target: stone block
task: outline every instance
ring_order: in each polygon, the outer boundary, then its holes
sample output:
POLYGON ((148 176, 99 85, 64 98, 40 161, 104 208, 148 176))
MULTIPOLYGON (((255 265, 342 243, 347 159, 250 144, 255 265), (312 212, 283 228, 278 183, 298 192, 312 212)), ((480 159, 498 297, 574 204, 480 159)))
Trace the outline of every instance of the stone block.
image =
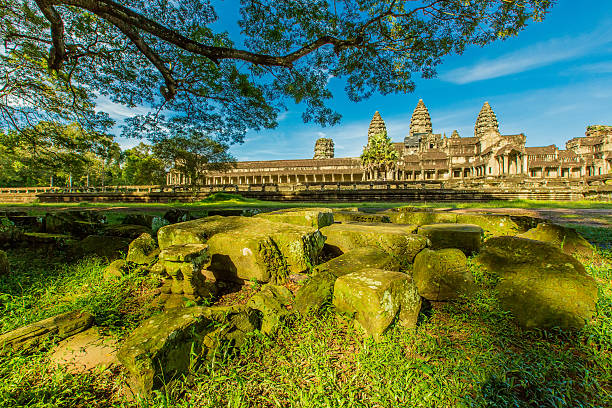
POLYGON ((336 281, 334 287, 333 303, 337 312, 353 318, 364 329, 367 334, 379 339, 395 320, 400 324, 409 328, 415 328, 421 305, 421 298, 410 276, 404 273, 374 269, 364 269, 364 270, 339 277, 336 281))
POLYGON ((427 237, 431 243, 431 249, 435 250, 449 248, 456 248, 462 250, 466 255, 470 255, 474 253, 478 252, 482 241, 483 229, 477 225, 463 224, 433 224, 420 226, 417 233, 422 236, 427 237))
POLYGON ((475 261, 491 273, 500 276, 500 282, 496 287, 502 307, 511 312, 523 327, 546 329, 556 327, 567 329, 579 329, 592 319, 595 312, 598 293, 597 285, 594 279, 586 273, 584 266, 572 256, 564 253, 558 247, 545 242, 517 237, 506 236, 490 238, 486 241, 475 261))
POLYGON ((354 249, 370 246, 378 247, 386 252, 403 265, 412 263, 417 253, 427 246, 428 242, 426 238, 413 233, 417 227, 409 225, 404 225, 365 223, 351 223, 349 224, 335 224, 321 229, 321 233, 326 237, 326 244, 336 248, 345 253, 354 249))
POLYGON ((90 313, 81 311, 72 311, 48 318, 0 335, 0 353, 5 354, 14 350, 19 350, 34 351, 45 345, 45 343, 53 339, 57 339, 62 340, 87 329, 92 325, 94 318, 90 313))
POLYGON ((467 266, 467 258, 461 250, 453 248, 449 248, 436 251, 426 249, 422 250, 415 258, 412 275, 419 293, 423 298, 434 301, 443 301, 455 299, 462 295, 467 295, 471 293, 476 289, 473 277, 467 266))

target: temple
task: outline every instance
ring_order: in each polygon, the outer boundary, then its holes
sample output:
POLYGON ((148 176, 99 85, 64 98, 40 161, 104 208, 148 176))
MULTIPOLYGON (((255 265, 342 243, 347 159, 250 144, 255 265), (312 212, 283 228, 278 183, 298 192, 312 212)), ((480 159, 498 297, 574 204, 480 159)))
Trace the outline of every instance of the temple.
MULTIPOLYGON (((485 102, 477 117, 473 136, 461 137, 455 129, 450 136, 434 133, 430 114, 423 100, 419 100, 411 118, 409 133, 402 142, 393 143, 399 154, 399 159, 391 171, 377 174, 377 180, 413 182, 428 180, 439 180, 470 181, 517 178, 532 179, 563 179, 578 180, 584 177, 606 174, 612 172, 612 126, 588 126, 584 137, 576 137, 567 142, 565 151, 553 145, 538 147, 527 147, 525 134, 501 135, 498 120, 489 103, 485 102)), ((238 162, 235 167, 225 172, 210 172, 197 184, 216 185, 290 184, 368 181, 368 173, 362 168, 360 158, 334 158, 334 141, 326 137, 316 140, 313 159, 292 160, 254 161, 238 162)), ((372 136, 387 131, 383 118, 377 110, 372 118, 367 134, 368 144, 372 136)), ((189 184, 190 180, 175 170, 171 170, 167 175, 167 185, 189 184)))

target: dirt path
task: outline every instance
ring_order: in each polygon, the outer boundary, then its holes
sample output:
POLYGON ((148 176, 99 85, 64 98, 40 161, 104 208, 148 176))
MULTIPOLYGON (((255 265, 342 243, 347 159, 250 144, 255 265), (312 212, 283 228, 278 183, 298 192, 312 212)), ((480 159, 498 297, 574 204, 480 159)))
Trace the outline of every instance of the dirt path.
POLYGON ((450 212, 465 213, 481 213, 502 214, 537 217, 545 219, 558 224, 564 224, 568 223, 599 227, 607 227, 612 228, 612 210, 606 209, 579 209, 557 208, 549 208, 545 209, 541 208, 535 209, 513 208, 469 208, 467 209, 449 209, 450 212))

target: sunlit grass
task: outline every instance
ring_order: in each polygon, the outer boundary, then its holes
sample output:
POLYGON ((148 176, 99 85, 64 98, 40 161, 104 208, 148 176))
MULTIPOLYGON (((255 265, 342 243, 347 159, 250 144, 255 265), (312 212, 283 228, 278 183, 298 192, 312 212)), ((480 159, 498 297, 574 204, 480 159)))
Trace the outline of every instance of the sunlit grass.
MULTIPOLYGON (((72 374, 50 367, 45 351, 29 355, 18 353, 0 357, 0 407, 99 407, 122 406, 158 407, 514 407, 612 407, 612 251, 598 249, 598 257, 585 261, 587 272, 596 279, 599 287, 599 298, 595 320, 579 332, 525 330, 516 326, 510 314, 501 310, 495 295, 495 278, 473 268, 479 289, 470 297, 457 302, 437 303, 423 309, 416 331, 393 327, 379 343, 363 338, 361 332, 346 320, 336 317, 331 310, 319 317, 293 318, 272 339, 256 333, 241 350, 226 354, 153 395, 149 401, 126 401, 118 392, 124 381, 123 374, 117 369, 87 374, 72 374)), ((0 277, 0 333, 67 310, 85 309, 94 314, 97 323, 113 336, 124 337, 151 312, 144 307, 156 282, 134 272, 117 281, 102 280, 103 262, 94 258, 75 262, 30 251, 10 250, 9 254, 13 267, 12 275, 0 277)), ((583 226, 582 234, 608 239, 605 231, 583 226)))
POLYGON ((224 193, 214 193, 204 200, 187 203, 176 202, 162 203, 126 203, 120 202, 112 203, 14 203, 0 204, 3 207, 12 208, 28 207, 47 208, 71 208, 75 207, 84 208, 101 208, 111 207, 116 208, 120 207, 129 208, 133 207, 150 208, 191 208, 195 207, 208 208, 212 207, 225 208, 280 208, 303 207, 321 207, 342 208, 351 207, 390 208, 406 206, 429 208, 523 208, 527 209, 534 208, 600 209, 612 209, 612 201, 593 201, 589 200, 571 201, 508 200, 494 200, 482 202, 429 202, 425 201, 409 202, 387 202, 383 201, 371 202, 314 202, 266 201, 242 197, 238 194, 224 193))

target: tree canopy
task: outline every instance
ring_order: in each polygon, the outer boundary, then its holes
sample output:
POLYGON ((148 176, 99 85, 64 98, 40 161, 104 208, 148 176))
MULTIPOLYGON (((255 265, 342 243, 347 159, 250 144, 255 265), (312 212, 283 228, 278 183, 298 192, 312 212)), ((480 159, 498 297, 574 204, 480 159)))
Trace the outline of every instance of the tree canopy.
POLYGON ((470 44, 482 45, 517 34, 531 20, 541 20, 555 0, 241 0, 239 4, 241 38, 231 40, 215 9, 221 2, 209 0, 0 0, 0 125, 6 132, 34 126, 41 121, 78 124, 89 132, 106 130, 113 124, 107 113, 96 109, 97 98, 102 97, 129 107, 146 106, 151 111, 131 117, 123 130, 124 134, 157 140, 176 135, 183 137, 199 132, 224 142, 241 142, 247 130, 275 127, 278 114, 289 100, 305 104, 303 119, 325 125, 337 123, 341 116, 327 106, 332 95, 328 86, 330 78, 343 78, 349 99, 358 101, 375 93, 409 92, 414 89, 413 73, 428 78, 434 76, 436 67, 447 54, 460 53, 470 44))
POLYGON ((369 179, 375 179, 380 178, 385 179, 388 175, 389 171, 393 170, 399 158, 399 153, 394 147, 391 140, 386 132, 372 135, 366 147, 365 145, 361 158, 362 166, 366 169, 369 179))
POLYGON ((202 183, 202 175, 209 171, 223 171, 229 169, 235 164, 235 160, 228 152, 229 145, 221 143, 200 132, 194 131, 191 135, 183 136, 178 136, 158 141, 153 148, 154 155, 167 163, 171 163, 176 171, 184 175, 191 186, 194 187, 202 183))

